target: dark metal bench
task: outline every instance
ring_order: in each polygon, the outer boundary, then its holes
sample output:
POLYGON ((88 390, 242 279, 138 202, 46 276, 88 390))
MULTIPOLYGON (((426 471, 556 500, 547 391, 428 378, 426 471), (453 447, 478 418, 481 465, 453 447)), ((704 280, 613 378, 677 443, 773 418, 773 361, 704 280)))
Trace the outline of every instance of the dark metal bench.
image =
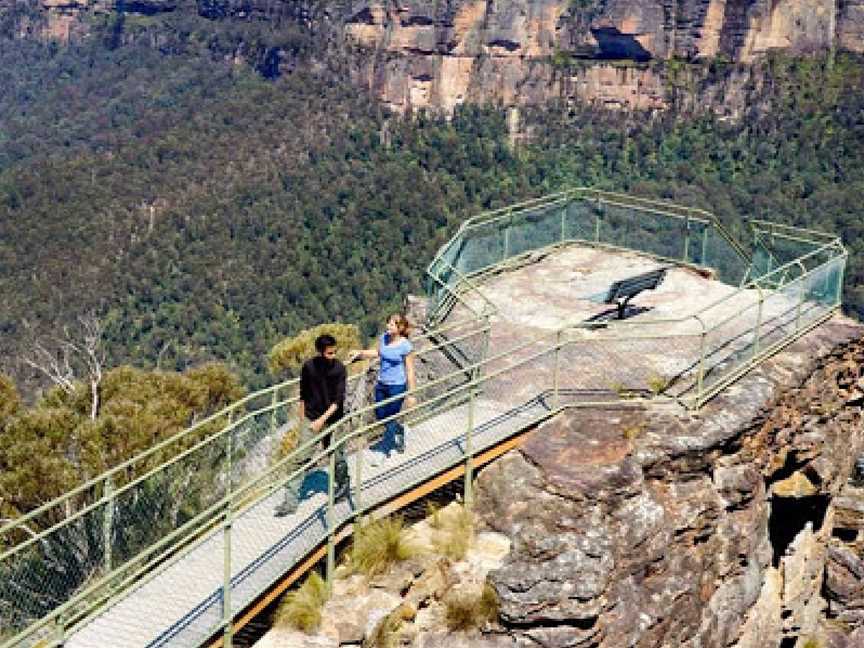
POLYGON ((617 305, 617 319, 623 319, 629 301, 643 291, 656 289, 664 280, 668 267, 663 267, 649 272, 613 282, 610 286, 603 303, 617 305))

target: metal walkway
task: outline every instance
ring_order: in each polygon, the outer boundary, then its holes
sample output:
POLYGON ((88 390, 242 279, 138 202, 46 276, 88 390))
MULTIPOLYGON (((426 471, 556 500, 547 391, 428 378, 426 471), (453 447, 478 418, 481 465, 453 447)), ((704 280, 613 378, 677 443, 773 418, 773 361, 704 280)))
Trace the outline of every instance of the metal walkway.
MULTIPOLYGON (((159 647, 195 648, 208 640, 219 627, 222 617, 223 534, 217 530, 193 551, 148 580, 66 640, 68 648, 159 647)), ((283 518, 274 517, 273 508, 281 499, 281 492, 275 492, 235 518, 233 532, 232 599, 237 610, 245 607, 276 582, 306 555, 326 539, 327 477, 325 470, 319 470, 307 475, 304 485, 305 497, 296 515, 283 518)), ((405 490, 405 484, 421 481, 463 461, 465 454, 465 427, 468 416, 468 405, 464 404, 408 429, 405 455, 393 455, 377 468, 369 464, 370 452, 364 451, 364 503, 373 505, 386 501, 405 490)), ((473 441, 478 451, 492 446, 530 425, 550 411, 539 399, 519 405, 479 398, 474 408, 475 432, 473 441)), ((351 498, 334 507, 339 523, 351 519, 351 498)), ((348 457, 353 483, 357 482, 357 455, 348 457)))

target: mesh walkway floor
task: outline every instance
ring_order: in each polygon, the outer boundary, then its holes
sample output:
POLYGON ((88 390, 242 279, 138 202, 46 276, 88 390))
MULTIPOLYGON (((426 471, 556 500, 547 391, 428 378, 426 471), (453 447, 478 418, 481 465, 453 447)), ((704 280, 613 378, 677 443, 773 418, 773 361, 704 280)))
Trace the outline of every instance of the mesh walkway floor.
MULTIPOLYGON (((118 648, 170 646, 180 648, 201 646, 218 630, 222 615, 223 534, 220 529, 188 554, 132 591, 128 595, 70 636, 64 645, 70 648, 103 648, 107 645, 118 648)), ((308 475, 304 483, 305 497, 295 515, 282 518, 274 517, 273 510, 283 495, 278 492, 264 499, 235 519, 232 546, 234 560, 231 595, 235 610, 250 603, 326 538, 326 473, 321 470, 308 475)), ((378 467, 370 466, 368 452, 364 456, 363 505, 380 503, 464 460, 464 434, 468 419, 468 404, 462 404, 414 426, 407 433, 405 454, 392 456, 378 467)), ((548 411, 541 398, 516 405, 481 397, 476 401, 474 412, 475 430, 473 441, 475 451, 489 448, 531 424, 548 411)), ((348 519, 355 494, 352 490, 352 497, 335 506, 339 523, 348 519)), ((352 485, 356 484, 355 474, 356 456, 348 456, 352 485)))

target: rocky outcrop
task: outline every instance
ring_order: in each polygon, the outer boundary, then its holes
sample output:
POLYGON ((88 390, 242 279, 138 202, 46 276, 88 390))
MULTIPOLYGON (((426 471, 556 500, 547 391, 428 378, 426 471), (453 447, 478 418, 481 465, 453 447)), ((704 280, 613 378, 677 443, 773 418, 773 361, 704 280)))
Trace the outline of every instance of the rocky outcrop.
POLYGON ((501 624, 518 645, 555 647, 686 646, 770 647, 803 645, 810 638, 851 646, 848 630, 859 624, 862 604, 860 545, 840 547, 831 536, 838 518, 859 525, 858 506, 837 495, 843 491, 855 456, 864 446, 861 405, 864 347, 861 326, 838 319, 818 328, 726 390, 695 416, 662 409, 574 410, 543 425, 520 447, 480 473, 477 491, 478 514, 489 527, 509 537, 514 545, 503 566, 489 575, 501 601, 501 624), (844 633, 824 620, 827 613, 848 624, 844 633))

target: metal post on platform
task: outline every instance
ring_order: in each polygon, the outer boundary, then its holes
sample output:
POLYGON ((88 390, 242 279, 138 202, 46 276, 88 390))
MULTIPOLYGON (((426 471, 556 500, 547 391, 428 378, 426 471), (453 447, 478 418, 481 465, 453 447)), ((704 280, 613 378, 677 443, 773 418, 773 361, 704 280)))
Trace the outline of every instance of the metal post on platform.
POLYGON ((700 401, 703 389, 705 370, 705 360, 707 344, 707 331, 703 324, 703 330, 701 335, 700 350, 700 357, 697 378, 697 384, 696 403, 698 404, 700 401))
POLYGON ((54 621, 54 635, 50 644, 52 648, 61 648, 64 646, 66 637, 65 618, 61 613, 54 621))
MULTIPOLYGON (((366 445, 367 438, 365 434, 360 434, 357 436, 358 442, 356 445, 355 458, 355 470, 356 480, 354 504, 355 511, 362 511, 363 458, 367 450, 366 445)), ((357 425, 357 429, 362 428, 362 417, 357 417, 359 420, 357 425)), ((350 423, 346 426, 349 435, 353 427, 350 423)), ((358 380, 358 385, 357 389, 363 388, 362 381, 358 380)))
POLYGON ((510 227, 512 220, 512 210, 508 214, 507 224, 504 231, 504 249, 503 260, 509 259, 510 253, 510 227))
POLYGON ((327 504, 327 513, 326 517, 327 529, 326 581, 328 596, 332 591, 332 586, 335 569, 335 523, 334 496, 335 488, 334 483, 336 467, 336 444, 332 442, 329 450, 328 471, 327 504))
POLYGON ((703 227, 702 244, 700 264, 707 267, 707 252, 708 238, 709 228, 707 225, 703 227))
POLYGON ((223 586, 222 591, 223 613, 223 648, 231 648, 233 641, 233 617, 231 597, 232 552, 231 537, 233 520, 231 500, 226 503, 225 518, 223 528, 223 586))
POLYGON ((103 568, 106 575, 111 573, 112 567, 112 533, 115 508, 115 504, 113 482, 110 473, 105 479, 103 483, 103 499, 105 503, 105 514, 103 518, 103 526, 102 530, 103 540, 103 568))
POLYGON ((595 211, 595 229, 594 238, 595 242, 599 243, 600 239, 601 222, 602 206, 602 200, 598 198, 597 203, 597 207, 595 211))
POLYGON ((278 402, 278 392, 279 388, 277 387, 273 389, 271 400, 270 432, 271 436, 275 433, 277 426, 277 413, 276 406, 278 402))
POLYGON ((469 398, 468 419, 465 440, 465 472, 464 493, 466 506, 470 507, 473 503, 473 490, 472 486, 473 476, 473 440, 475 399, 476 383, 476 373, 472 372, 472 378, 469 384, 469 398))
POLYGON ((682 259, 682 261, 686 263, 688 260, 689 253, 690 235, 690 215, 689 210, 686 216, 685 215, 684 228, 685 232, 682 259))
POLYGON ((759 349, 760 335, 763 312, 764 295, 761 288, 757 285, 756 287, 759 293, 759 298, 757 314, 757 321, 754 334, 753 349, 753 356, 755 357, 758 353, 759 349))
POLYGON ((560 364, 561 342, 562 333, 560 329, 556 335, 556 340, 554 360, 553 371, 553 411, 558 409, 560 406, 560 395, 559 391, 560 373, 560 364))
POLYGON ((566 221, 567 211, 569 207, 569 203, 567 207, 566 205, 561 211, 561 234, 559 242, 563 243, 566 239, 566 221))
POLYGON ((233 432, 230 428, 233 422, 234 411, 228 413, 228 428, 226 444, 226 506, 223 530, 223 588, 222 592, 223 612, 223 648, 231 648, 233 643, 233 615, 231 597, 232 553, 231 538, 233 519, 231 497, 232 493, 233 451, 233 432))

